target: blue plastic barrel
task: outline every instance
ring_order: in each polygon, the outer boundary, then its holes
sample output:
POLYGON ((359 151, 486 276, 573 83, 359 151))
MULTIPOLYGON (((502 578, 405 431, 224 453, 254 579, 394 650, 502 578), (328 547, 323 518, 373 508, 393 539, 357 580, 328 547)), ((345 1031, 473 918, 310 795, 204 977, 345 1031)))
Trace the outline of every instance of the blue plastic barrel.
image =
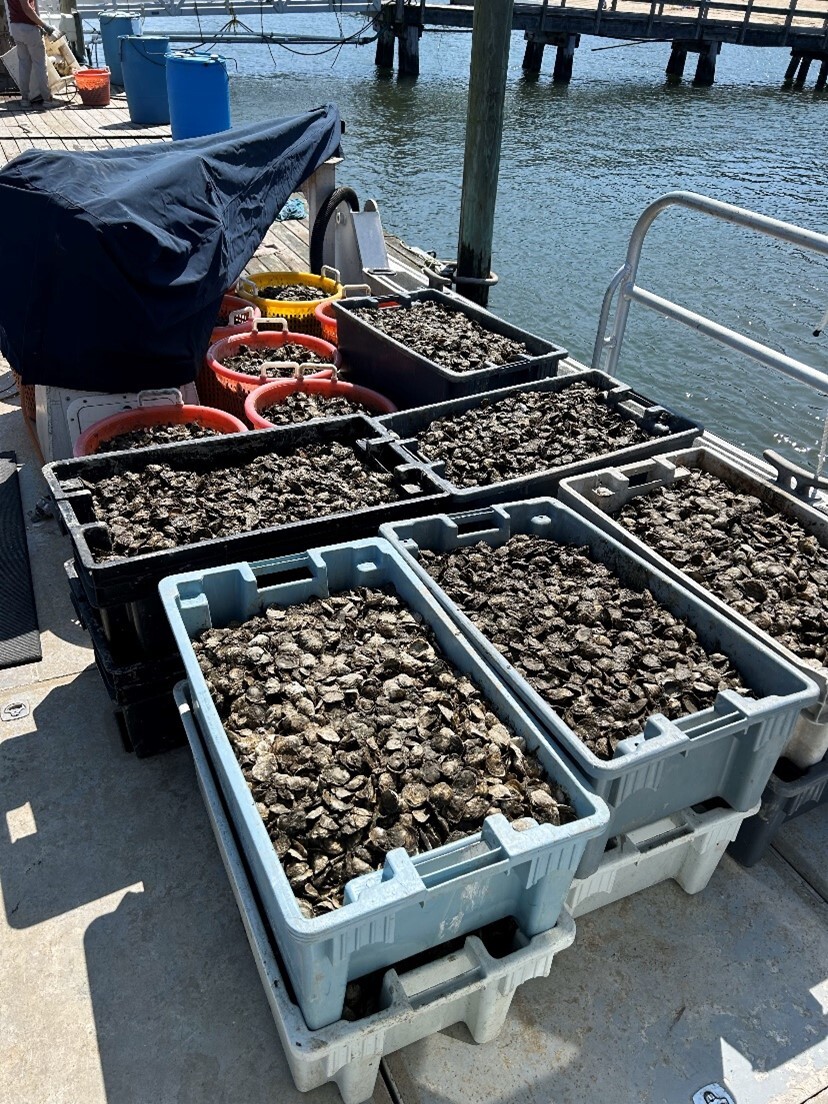
POLYGON ((150 124, 165 124, 170 122, 166 74, 166 55, 169 44, 169 38, 131 35, 119 37, 120 57, 130 119, 135 123, 150 124))
POLYGON ((224 58, 202 53, 186 53, 173 51, 166 54, 166 74, 170 117, 173 139, 183 139, 212 134, 230 128, 229 79, 224 58))
POLYGON ((119 36, 140 35, 141 31, 141 16, 117 11, 99 13, 99 18, 105 61, 110 70, 110 83, 123 86, 123 76, 120 58, 119 36))

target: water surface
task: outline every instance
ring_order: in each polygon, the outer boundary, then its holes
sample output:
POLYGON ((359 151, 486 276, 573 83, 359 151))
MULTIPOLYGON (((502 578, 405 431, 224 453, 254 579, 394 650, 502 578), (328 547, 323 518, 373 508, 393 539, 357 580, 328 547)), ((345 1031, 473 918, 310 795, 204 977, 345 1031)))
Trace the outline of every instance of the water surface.
MULTIPOLYGON (((817 230, 828 231, 825 128, 828 121, 828 97, 808 89, 796 92, 780 88, 789 51, 723 46, 713 88, 667 87, 663 79, 670 46, 653 44, 605 50, 610 40, 583 37, 569 87, 552 85, 553 50, 548 48, 539 79, 522 75, 523 38, 517 33, 512 39, 492 266, 502 279, 490 298, 491 309, 542 335, 559 341, 581 360, 590 360, 603 291, 623 259, 634 222, 646 205, 667 190, 691 189, 817 230)), ((220 47, 234 62, 230 65, 233 119, 236 124, 297 112, 330 100, 337 102, 347 125, 340 181, 379 203, 385 229, 446 259, 456 256, 471 36, 428 31, 421 42, 421 78, 402 81, 374 70, 373 47, 347 47, 312 57, 266 46, 220 47)), ((828 372, 828 333, 815 340, 811 334, 828 303, 828 263, 780 243, 682 211, 663 215, 649 235, 638 282, 828 372)), ((754 452, 773 446, 814 465, 828 399, 700 338, 689 330, 633 306, 619 373, 650 397, 681 410, 754 452)), ((338 31, 335 17, 268 16, 265 29, 315 34, 338 31)), ((147 21, 147 32, 190 27, 192 20, 147 21)), ((341 18, 348 35, 358 30, 363 21, 353 16, 341 18)), ((695 59, 689 56, 685 75, 691 78, 695 59)))

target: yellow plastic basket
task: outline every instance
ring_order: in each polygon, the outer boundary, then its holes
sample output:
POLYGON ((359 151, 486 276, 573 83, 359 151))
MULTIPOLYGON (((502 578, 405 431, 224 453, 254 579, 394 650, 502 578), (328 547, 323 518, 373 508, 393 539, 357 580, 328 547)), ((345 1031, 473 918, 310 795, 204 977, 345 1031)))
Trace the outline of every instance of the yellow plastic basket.
POLYGON ((260 273, 238 279, 236 294, 258 306, 264 317, 280 317, 288 320, 290 331, 322 336, 321 326, 314 313, 319 303, 330 302, 342 298, 344 290, 337 270, 324 265, 320 276, 309 273, 284 271, 260 273), (258 294, 260 289, 272 284, 299 284, 325 292, 327 297, 323 299, 310 299, 306 301, 288 301, 263 298, 258 294))

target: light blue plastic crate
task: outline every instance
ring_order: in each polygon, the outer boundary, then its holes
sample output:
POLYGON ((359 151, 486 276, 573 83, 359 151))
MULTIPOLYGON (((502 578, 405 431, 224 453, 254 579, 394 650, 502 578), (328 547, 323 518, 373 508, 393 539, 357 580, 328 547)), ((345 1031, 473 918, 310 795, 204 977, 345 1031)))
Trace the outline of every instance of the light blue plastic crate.
POLYGON ((563 908, 554 929, 529 938, 517 931, 512 949, 502 957, 493 958, 478 935, 468 935, 461 949, 447 948, 443 955, 411 968, 389 969, 382 978, 378 1010, 357 1021, 342 1020, 311 1032, 298 1006, 288 993, 278 951, 250 881, 189 704, 188 684, 181 682, 174 690, 186 736, 192 750, 199 787, 294 1082, 301 1093, 334 1081, 345 1104, 367 1104, 372 1100, 382 1058, 457 1023, 465 1023, 476 1045, 489 1042, 498 1036, 518 988, 531 980, 548 977, 556 955, 573 945, 576 924, 563 908))
POLYGON ((175 576, 160 583, 160 594, 186 668, 194 713, 307 1024, 316 1029, 338 1020, 341 1014, 347 982, 504 917, 513 916, 526 936, 553 928, 588 840, 603 833, 609 814, 603 802, 590 793, 534 721, 487 668, 403 560, 385 541, 357 541, 252 565, 242 564, 175 576), (501 815, 486 817, 480 833, 411 858, 402 848, 388 852, 383 869, 352 880, 347 884, 341 909, 309 920, 301 913, 218 716, 190 642, 206 629, 249 619, 273 604, 284 607, 358 586, 381 587, 388 584, 409 608, 419 613, 430 626, 445 657, 482 689, 494 712, 525 740, 549 776, 567 790, 579 819, 563 827, 537 823, 519 832, 501 815))
POLYGON ((815 702, 819 690, 813 681, 711 606, 709 602, 668 577, 564 505, 549 499, 537 499, 453 515, 438 515, 418 520, 383 525, 380 533, 404 553, 418 577, 493 670, 522 701, 585 776, 594 793, 604 798, 611 811, 606 830, 587 844, 578 872, 579 879, 595 873, 608 839, 649 824, 669 814, 718 797, 738 811, 746 811, 757 803, 802 708, 815 702), (649 717, 642 733, 619 742, 613 760, 605 761, 594 755, 546 701, 465 616, 415 559, 421 549, 445 551, 483 541, 497 547, 520 533, 547 538, 569 546, 588 546, 595 560, 608 566, 626 586, 649 589, 658 602, 692 626, 706 650, 728 655, 756 696, 750 699, 730 690, 719 692, 712 707, 671 721, 659 713, 649 717))
POLYGON ((693 469, 715 475, 732 488, 758 500, 771 509, 798 522, 823 545, 828 557, 828 515, 782 486, 713 447, 699 446, 635 463, 619 463, 592 473, 563 479, 557 497, 601 529, 691 591, 700 595, 746 632, 756 637, 817 682, 821 694, 816 705, 802 712, 783 752, 798 767, 804 769, 821 762, 828 751, 828 664, 814 665, 804 660, 677 567, 615 519, 614 515, 634 497, 654 493, 688 476, 693 469))

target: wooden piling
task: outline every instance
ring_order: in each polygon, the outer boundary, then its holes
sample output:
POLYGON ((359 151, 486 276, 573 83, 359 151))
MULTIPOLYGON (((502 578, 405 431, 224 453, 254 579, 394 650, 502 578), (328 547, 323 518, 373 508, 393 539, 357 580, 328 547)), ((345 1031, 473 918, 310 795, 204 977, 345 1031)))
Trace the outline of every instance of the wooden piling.
POLYGON ((544 41, 538 41, 530 38, 527 40, 522 67, 523 71, 528 74, 538 74, 541 70, 545 45, 544 41))
POLYGON ((398 76, 403 77, 408 76, 415 77, 419 76, 419 50, 420 26, 407 22, 399 29, 398 68, 398 76))
POLYGON ((394 61, 395 38, 393 25, 384 17, 376 26, 377 32, 377 40, 375 54, 375 64, 378 68, 392 70, 394 61))
POLYGON ((706 87, 714 85, 715 80, 716 60, 721 48, 721 42, 706 42, 700 44, 698 61, 693 82, 694 86, 706 87))
POLYGON ((557 46, 553 75, 553 83, 568 84, 572 78, 575 51, 579 43, 580 36, 569 34, 563 43, 557 46))
POLYGON ((687 58, 687 48, 685 43, 674 41, 672 45, 670 57, 666 69, 666 76, 668 83, 674 84, 678 84, 682 81, 687 58))
POLYGON ((824 60, 822 60, 815 87, 815 91, 823 91, 825 88, 828 81, 828 57, 824 60))
POLYGON ((801 54, 794 50, 791 50, 791 60, 787 68, 783 79, 786 84, 792 81, 795 75, 801 60, 801 54))
POLYGON ((813 56, 804 55, 801 60, 798 73, 794 81, 794 88, 803 88, 805 84, 813 59, 813 56))
POLYGON ((490 276, 493 227, 502 138, 504 104, 514 0, 475 0, 463 178, 457 264, 458 292, 484 307, 488 301, 488 285, 464 283, 462 279, 485 280, 490 276))

